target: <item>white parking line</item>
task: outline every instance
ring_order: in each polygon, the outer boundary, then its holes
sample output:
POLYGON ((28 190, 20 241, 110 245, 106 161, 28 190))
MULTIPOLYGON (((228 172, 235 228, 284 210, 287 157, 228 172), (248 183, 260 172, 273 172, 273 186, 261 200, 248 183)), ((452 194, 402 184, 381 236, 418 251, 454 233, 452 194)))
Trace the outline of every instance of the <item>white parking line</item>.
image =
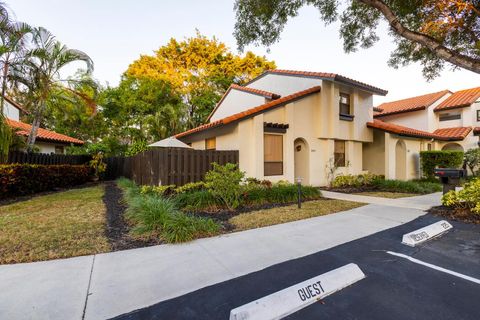
POLYGON ((479 279, 466 275, 447 269, 419 260, 404 254, 388 251, 387 252, 388 254, 400 257, 406 259, 410 261, 442 272, 447 273, 460 278, 473 282, 477 284, 480 284, 480 279, 479 279))

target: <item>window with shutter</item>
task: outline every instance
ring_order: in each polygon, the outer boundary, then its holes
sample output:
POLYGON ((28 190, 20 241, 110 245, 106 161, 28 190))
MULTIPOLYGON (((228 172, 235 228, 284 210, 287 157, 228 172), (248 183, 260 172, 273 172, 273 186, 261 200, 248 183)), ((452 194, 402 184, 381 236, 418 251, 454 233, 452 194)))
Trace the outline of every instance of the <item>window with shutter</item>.
POLYGON ((266 176, 283 175, 283 135, 264 134, 264 175, 266 176))

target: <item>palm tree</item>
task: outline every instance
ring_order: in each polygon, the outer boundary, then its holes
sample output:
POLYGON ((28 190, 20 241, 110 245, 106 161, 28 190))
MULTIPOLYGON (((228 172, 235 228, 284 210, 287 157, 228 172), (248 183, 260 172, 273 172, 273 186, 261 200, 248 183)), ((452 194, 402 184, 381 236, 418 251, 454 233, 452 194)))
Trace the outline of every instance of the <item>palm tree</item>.
POLYGON ((12 141, 13 133, 12 131, 5 121, 4 110, 4 97, 6 93, 9 75, 11 66, 15 66, 21 64, 24 56, 28 36, 31 30, 30 26, 24 23, 15 21, 11 18, 4 3, 0 1, 0 87, 0 163, 4 162, 8 154, 9 148, 12 141))
POLYGON ((27 140, 27 150, 31 151, 36 140, 37 132, 46 109, 47 103, 55 95, 57 99, 61 93, 75 94, 81 98, 89 99, 75 90, 73 85, 87 84, 95 87, 95 83, 88 77, 72 77, 63 79, 60 73, 66 65, 70 65, 75 62, 84 62, 87 68, 86 72, 90 75, 93 70, 93 61, 87 54, 81 51, 68 48, 55 39, 55 37, 44 28, 40 27, 33 30, 32 41, 32 49, 28 50, 26 54, 26 58, 22 66, 14 70, 12 77, 13 80, 22 84, 27 87, 28 95, 32 100, 32 105, 34 106, 32 127, 27 140))

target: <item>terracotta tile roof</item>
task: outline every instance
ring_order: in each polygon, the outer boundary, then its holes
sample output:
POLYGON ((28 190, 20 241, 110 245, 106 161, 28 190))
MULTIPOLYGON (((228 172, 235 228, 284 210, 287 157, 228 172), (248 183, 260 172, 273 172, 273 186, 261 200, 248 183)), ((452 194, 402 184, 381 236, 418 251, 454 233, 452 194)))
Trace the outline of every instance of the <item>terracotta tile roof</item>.
POLYGON ((455 141, 462 140, 469 134, 472 129, 471 127, 448 128, 442 129, 438 129, 432 133, 403 126, 392 123, 384 122, 380 120, 374 119, 373 122, 368 122, 367 125, 370 128, 374 128, 388 132, 404 136, 420 138, 433 139, 444 141, 455 141))
POLYGON ((433 134, 442 137, 450 138, 450 140, 462 140, 467 137, 468 134, 472 131, 472 127, 451 127, 453 128, 448 128, 438 129, 433 132, 433 134))
POLYGON ((184 137, 188 135, 216 127, 228 124, 248 117, 253 116, 273 108, 278 107, 290 103, 307 96, 316 93, 320 92, 321 88, 320 86, 316 86, 278 99, 277 99, 261 105, 236 114, 227 117, 219 120, 208 123, 184 132, 175 135, 176 138, 184 137))
POLYGON ((448 90, 443 90, 443 91, 422 95, 399 100, 390 102, 383 103, 375 108, 382 110, 374 115, 375 118, 391 115, 420 110, 424 110, 425 109, 437 101, 442 97, 451 92, 448 90))
MULTIPOLYGON (((53 142, 68 143, 72 143, 78 145, 85 144, 82 140, 77 139, 61 134, 41 128, 39 128, 37 134, 37 139, 42 141, 53 142)), ((25 136, 29 135, 31 129, 31 125, 21 122, 17 121, 7 118, 6 120, 8 125, 12 128, 17 129, 16 134, 25 136)))
POLYGON ((17 103, 10 98, 6 96, 4 96, 4 99, 9 102, 9 103, 23 112, 23 113, 27 114, 31 113, 29 111, 25 109, 26 108, 21 105, 17 103))
POLYGON ((458 91, 454 93, 435 108, 434 111, 439 111, 458 108, 467 107, 476 101, 480 96, 480 86, 475 88, 467 89, 458 91))
POLYGON ((257 79, 264 76, 268 74, 279 74, 295 76, 313 78, 325 79, 357 87, 361 89, 375 93, 381 95, 385 95, 389 92, 380 88, 346 77, 335 73, 313 72, 289 70, 273 69, 275 70, 269 70, 264 73, 258 77, 249 82, 250 84, 257 79))
POLYGON ((249 87, 244 87, 239 85, 233 84, 230 87, 230 89, 234 89, 259 95, 260 95, 273 100, 281 97, 281 95, 274 93, 249 87))
POLYGON ((230 91, 233 89, 245 92, 262 96, 269 99, 274 100, 280 98, 281 96, 277 94, 270 92, 253 88, 240 86, 241 85, 232 84, 227 90, 216 105, 215 107, 210 114, 207 119, 208 122, 210 119, 217 110, 230 91))

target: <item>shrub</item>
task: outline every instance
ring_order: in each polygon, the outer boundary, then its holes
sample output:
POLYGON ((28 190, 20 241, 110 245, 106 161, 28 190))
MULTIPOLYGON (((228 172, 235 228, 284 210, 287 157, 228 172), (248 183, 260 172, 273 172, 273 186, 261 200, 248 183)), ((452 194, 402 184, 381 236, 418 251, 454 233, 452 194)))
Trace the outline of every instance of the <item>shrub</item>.
POLYGON ((389 180, 377 179, 372 182, 372 186, 379 190, 392 192, 415 193, 422 194, 426 194, 441 191, 442 187, 438 182, 422 181, 409 181, 393 180, 389 180))
POLYGON ((220 228, 219 224, 211 219, 203 218, 198 218, 187 215, 183 213, 175 213, 177 214, 170 215, 166 221, 162 233, 162 238, 171 243, 174 243, 190 241, 196 238, 210 236, 217 234, 220 228))
POLYGON ((476 148, 474 149, 469 149, 464 155, 465 164, 466 164, 472 173, 474 175, 478 175, 479 168, 480 164, 480 148, 476 148))
POLYGON ((450 191, 442 197, 442 204, 446 206, 465 209, 466 208, 471 209, 471 211, 477 214, 480 214, 480 178, 477 178, 467 183, 466 182, 463 189, 458 191, 450 191))
POLYGON ((207 188, 215 198, 219 199, 230 209, 235 209, 240 205, 241 189, 240 183, 244 177, 244 173, 239 170, 237 165, 229 163, 223 166, 213 163, 213 169, 206 173, 205 178, 206 186, 207 188))
POLYGON ((180 208, 184 210, 196 212, 205 210, 206 211, 214 211, 223 207, 224 207, 223 201, 219 199, 214 197, 208 190, 202 190, 198 191, 180 193, 175 195, 174 200, 178 208, 180 208))
POLYGON ((175 191, 177 193, 184 193, 198 191, 206 189, 205 182, 201 181, 198 182, 194 182, 188 183, 182 186, 176 188, 175 191))
POLYGON ((83 184, 87 182, 91 175, 91 170, 88 166, 78 165, 44 165, 22 164, 9 164, 7 165, 0 165, 0 198, 5 198, 33 194, 38 192, 54 190, 58 188, 65 188, 83 184))
POLYGON ((135 223, 134 232, 140 234, 157 231, 158 233, 164 226, 165 222, 168 218, 169 215, 177 213, 174 203, 169 199, 148 195, 146 196, 138 196, 131 199, 128 204, 128 208, 126 214, 127 218, 135 223))
POLYGON ((441 168, 459 168, 463 165, 464 151, 420 151, 420 157, 421 165, 424 177, 428 179, 434 178, 434 169, 438 167, 441 168))
POLYGON ((175 185, 155 186, 144 185, 140 187, 140 193, 144 195, 154 195, 163 196, 168 195, 174 192, 175 188, 175 185))
POLYGON ((333 188, 351 187, 355 187, 370 186, 376 180, 383 180, 384 176, 367 173, 366 174, 354 175, 340 175, 335 178, 331 184, 333 188))
MULTIPOLYGON (((297 201, 298 195, 298 186, 294 184, 277 183, 270 187, 260 186, 244 188, 244 202, 250 205, 270 203, 287 203, 297 201)), ((306 200, 319 198, 322 195, 318 188, 307 186, 301 186, 302 199, 306 200)))

